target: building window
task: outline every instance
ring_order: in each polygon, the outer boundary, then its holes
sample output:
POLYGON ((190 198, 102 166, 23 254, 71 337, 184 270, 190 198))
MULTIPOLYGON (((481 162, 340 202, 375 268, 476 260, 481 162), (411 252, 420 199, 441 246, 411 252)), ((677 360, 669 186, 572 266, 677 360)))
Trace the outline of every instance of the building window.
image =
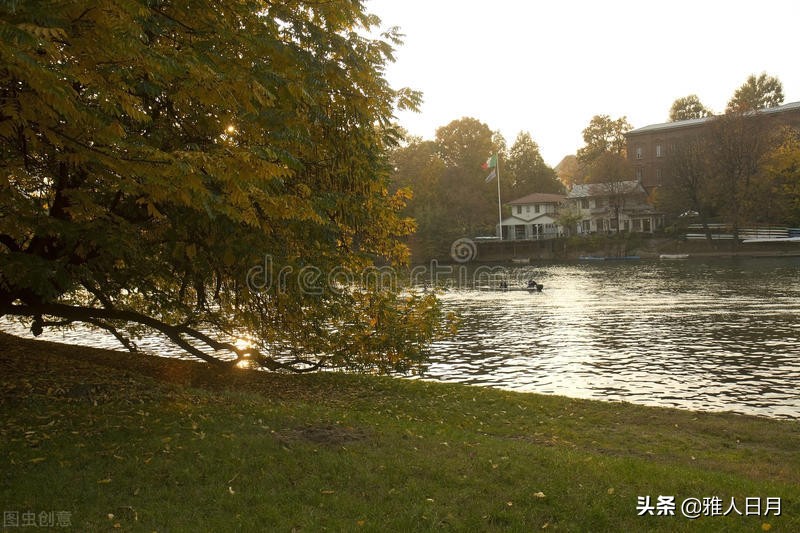
POLYGON ((517 214, 521 214, 522 212, 522 206, 516 206, 516 212, 517 214))
POLYGON ((636 159, 642 159, 643 157, 643 150, 641 146, 637 146, 636 149, 636 159))
POLYGON ((657 182, 659 185, 662 184, 662 169, 660 168, 656 168, 655 170, 656 174, 656 178, 657 182))
POLYGON ((662 150, 662 146, 661 144, 657 144, 655 148, 656 153, 656 157, 662 157, 663 155, 662 150))
POLYGON ((635 176, 638 181, 641 181, 643 178, 643 168, 641 167, 637 167, 635 170, 635 176))
POLYGON ((581 199, 581 208, 584 209, 589 209, 590 207, 589 200, 587 199, 581 199))
POLYGON ((540 213, 540 204, 535 204, 535 213, 540 213))

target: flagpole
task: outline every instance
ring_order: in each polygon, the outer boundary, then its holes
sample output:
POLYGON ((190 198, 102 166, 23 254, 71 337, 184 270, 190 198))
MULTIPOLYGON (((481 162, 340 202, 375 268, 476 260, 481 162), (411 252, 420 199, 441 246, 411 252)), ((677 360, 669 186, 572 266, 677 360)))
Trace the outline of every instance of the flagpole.
POLYGON ((498 151, 497 156, 497 163, 496 167, 497 181, 498 203, 498 213, 499 217, 498 234, 500 240, 503 241, 502 215, 501 199, 500 190, 500 155, 498 151))

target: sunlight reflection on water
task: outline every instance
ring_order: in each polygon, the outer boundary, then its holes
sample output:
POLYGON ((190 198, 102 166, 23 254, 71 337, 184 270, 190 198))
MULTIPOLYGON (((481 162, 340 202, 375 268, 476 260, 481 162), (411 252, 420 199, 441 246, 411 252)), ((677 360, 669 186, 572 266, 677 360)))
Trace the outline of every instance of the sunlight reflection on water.
POLYGON ((627 401, 644 404, 707 410, 728 410, 766 416, 800 418, 800 398, 796 386, 800 377, 800 295, 798 258, 667 262, 647 261, 589 264, 548 264, 510 271, 514 278, 532 277, 546 286, 541 295, 523 292, 487 293, 458 290, 442 294, 445 309, 458 311, 463 319, 458 337, 434 345, 434 357, 425 378, 584 398, 627 401))

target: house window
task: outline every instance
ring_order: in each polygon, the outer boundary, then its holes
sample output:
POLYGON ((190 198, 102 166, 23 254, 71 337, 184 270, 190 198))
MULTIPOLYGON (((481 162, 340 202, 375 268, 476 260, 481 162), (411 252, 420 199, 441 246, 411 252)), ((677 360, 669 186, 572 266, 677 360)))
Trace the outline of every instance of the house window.
POLYGON ((663 156, 662 149, 662 145, 660 144, 655 145, 656 157, 661 157, 663 156))
POLYGON ((662 182, 662 169, 660 168, 656 168, 655 173, 656 171, 656 179, 658 184, 660 185, 662 182))
POLYGON ((635 176, 637 180, 641 181, 643 178, 643 168, 641 167, 637 167, 635 170, 635 176))
POLYGON ((516 206, 516 212, 517 214, 521 214, 522 212, 522 206, 516 206))
POLYGON ((643 150, 641 146, 637 146, 636 149, 636 159, 642 159, 643 157, 643 150))
POLYGON ((535 204, 535 213, 540 213, 540 204, 535 204))
POLYGON ((584 209, 589 209, 590 207, 589 200, 587 199, 581 199, 581 208, 584 209))

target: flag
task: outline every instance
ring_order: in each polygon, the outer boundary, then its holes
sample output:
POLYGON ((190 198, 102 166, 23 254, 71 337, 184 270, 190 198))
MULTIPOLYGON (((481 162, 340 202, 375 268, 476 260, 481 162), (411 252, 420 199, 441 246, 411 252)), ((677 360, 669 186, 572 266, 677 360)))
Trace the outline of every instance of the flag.
POLYGON ((491 181, 497 176, 497 172, 496 169, 493 169, 491 173, 485 178, 485 183, 489 183, 491 181))
POLYGON ((497 154, 495 154, 491 156, 482 164, 482 169, 496 168, 497 164, 497 154))

